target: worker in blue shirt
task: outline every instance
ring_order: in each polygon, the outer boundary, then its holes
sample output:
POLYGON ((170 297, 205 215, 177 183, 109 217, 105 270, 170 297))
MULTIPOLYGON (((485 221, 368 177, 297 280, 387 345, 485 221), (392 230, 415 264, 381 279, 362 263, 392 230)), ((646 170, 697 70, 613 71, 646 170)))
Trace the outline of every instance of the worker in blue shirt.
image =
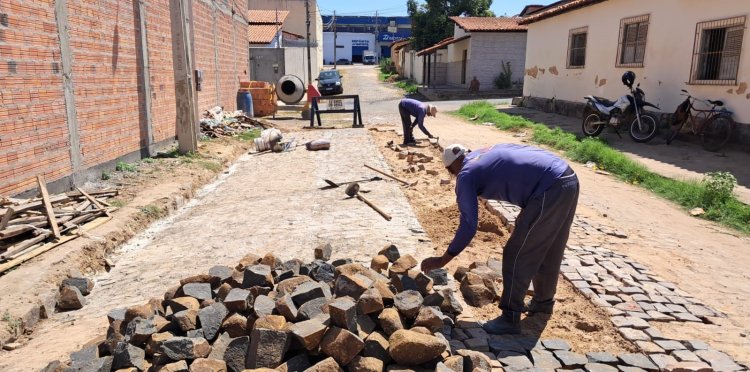
POLYGON ((425 116, 430 116, 435 117, 438 109, 433 105, 424 103, 413 99, 402 99, 399 103, 398 107, 402 122, 404 140, 403 145, 407 146, 417 144, 413 136, 413 129, 416 125, 429 138, 434 138, 424 126, 424 120, 425 116), (415 119, 412 123, 411 119, 412 115, 415 119))
POLYGON ((478 197, 509 202, 519 206, 523 209, 516 220, 515 228, 504 249, 502 266, 503 290, 500 301, 501 316, 485 323, 483 327, 489 334, 520 334, 520 317, 522 312, 552 314, 560 267, 576 208, 579 192, 578 178, 566 162, 548 151, 533 147, 513 144, 499 144, 471 152, 461 145, 451 145, 444 149, 443 161, 450 173, 457 176, 456 187, 457 201, 460 212, 460 225, 452 242, 442 256, 427 258, 421 263, 421 269, 428 273, 434 269, 443 267, 462 251, 472 240, 477 230, 478 220, 478 197), (525 293, 533 281, 534 295, 528 304, 524 304, 525 293))

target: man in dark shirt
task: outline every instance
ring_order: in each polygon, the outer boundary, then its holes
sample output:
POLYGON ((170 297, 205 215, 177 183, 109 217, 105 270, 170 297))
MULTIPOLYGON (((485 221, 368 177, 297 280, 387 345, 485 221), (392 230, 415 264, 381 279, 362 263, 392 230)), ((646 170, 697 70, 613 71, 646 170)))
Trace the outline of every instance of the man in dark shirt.
POLYGON ((436 117, 437 109, 434 105, 428 104, 412 99, 402 99, 398 105, 401 118, 404 135, 404 140, 403 145, 414 145, 416 142, 413 136, 413 127, 418 126, 421 131, 430 138, 434 138, 433 137, 424 126, 424 120, 425 116, 429 116, 436 117), (411 119, 412 115, 415 119, 412 123, 411 119))
POLYGON ((443 161, 448 170, 457 177, 456 186, 457 201, 460 212, 460 225, 452 242, 443 256, 427 258, 420 264, 424 273, 446 265, 468 245, 476 233, 478 222, 478 198, 507 201, 522 207, 522 211, 516 220, 515 228, 504 249, 502 270, 503 280, 503 291, 500 302, 501 316, 484 324, 484 328, 489 334, 520 334, 520 316, 522 312, 552 313, 560 267, 577 203, 579 187, 576 175, 566 162, 553 154, 538 148, 513 144, 500 144, 471 152, 461 145, 451 145, 444 150, 443 161), (524 305, 524 296, 532 281, 534 285, 534 295, 529 304, 524 305))

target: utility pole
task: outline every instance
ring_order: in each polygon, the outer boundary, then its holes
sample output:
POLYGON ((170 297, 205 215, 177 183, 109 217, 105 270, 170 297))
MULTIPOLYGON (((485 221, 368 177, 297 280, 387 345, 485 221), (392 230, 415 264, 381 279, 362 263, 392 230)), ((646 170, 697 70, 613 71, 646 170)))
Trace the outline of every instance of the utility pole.
POLYGON ((378 11, 376 11, 375 16, 375 22, 376 26, 375 33, 375 44, 373 47, 373 53, 375 53, 378 57, 378 61, 380 57, 380 55, 377 50, 376 52, 376 47, 378 46, 379 36, 379 22, 378 11))
POLYGON ((334 49, 333 53, 334 65, 334 69, 338 68, 337 67, 337 32, 336 28, 337 24, 336 17, 336 12, 334 9, 333 16, 333 21, 334 41, 334 49))
POLYGON ((307 81, 308 79, 308 85, 312 85, 312 75, 311 52, 311 43, 310 39, 311 37, 310 26, 311 24, 310 17, 309 0, 305 0, 306 12, 306 16, 307 38, 307 58, 308 76, 307 81))

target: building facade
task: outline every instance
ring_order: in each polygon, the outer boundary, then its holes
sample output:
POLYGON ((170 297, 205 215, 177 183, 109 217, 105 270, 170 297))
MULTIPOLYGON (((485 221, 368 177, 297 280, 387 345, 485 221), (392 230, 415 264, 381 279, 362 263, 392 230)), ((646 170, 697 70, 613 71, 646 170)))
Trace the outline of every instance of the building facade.
MULTIPOLYGON (((749 8, 747 0, 720 0, 720 6, 710 6, 702 0, 664 0, 645 2, 635 2, 623 0, 575 0, 558 2, 530 13, 521 22, 528 25, 528 32, 524 94, 542 105, 553 99, 582 103, 582 97, 589 94, 611 98, 623 95, 627 90, 620 81, 623 73, 629 70, 634 71, 650 102, 657 104, 663 112, 673 112, 682 99, 680 89, 686 89, 695 97, 724 101, 725 107, 734 112, 734 119, 739 123, 750 123, 750 36, 747 29, 749 8)), ((746 124, 739 125, 738 136, 744 144, 750 140, 750 132, 746 124)))
MULTIPOLYGON (((386 58, 391 57, 390 45, 394 42, 411 37, 411 19, 407 17, 342 16, 324 15, 322 18, 328 32, 346 33, 369 34, 373 35, 376 42, 372 49, 378 58, 386 58)), ((353 55, 354 60, 359 61, 356 54, 353 55)), ((330 49, 332 52, 332 43, 330 49)), ((325 42, 323 47, 326 48, 325 42)))

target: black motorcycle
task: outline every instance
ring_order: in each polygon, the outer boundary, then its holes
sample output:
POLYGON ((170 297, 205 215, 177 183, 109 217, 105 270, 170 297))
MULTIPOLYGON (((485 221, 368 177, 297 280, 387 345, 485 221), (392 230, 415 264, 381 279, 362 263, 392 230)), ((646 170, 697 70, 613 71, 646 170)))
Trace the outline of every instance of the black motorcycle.
POLYGON ((657 106, 645 101, 645 94, 638 83, 633 89, 635 75, 631 70, 622 75, 622 82, 630 89, 630 94, 626 94, 614 102, 601 97, 591 96, 584 97, 587 101, 582 128, 584 135, 591 137, 598 136, 606 126, 611 126, 619 137, 624 124, 630 123, 629 128, 630 137, 636 142, 643 143, 647 142, 656 136, 658 128, 658 119, 652 114, 645 112, 644 107, 653 107, 658 109, 657 106))

